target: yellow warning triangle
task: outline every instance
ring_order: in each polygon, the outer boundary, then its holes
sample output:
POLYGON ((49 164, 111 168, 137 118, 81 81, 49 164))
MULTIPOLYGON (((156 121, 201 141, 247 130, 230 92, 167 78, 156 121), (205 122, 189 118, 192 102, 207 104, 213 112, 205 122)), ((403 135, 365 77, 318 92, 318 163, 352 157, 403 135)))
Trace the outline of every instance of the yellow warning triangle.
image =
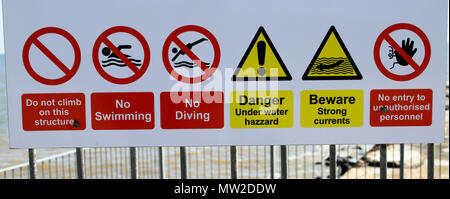
POLYGON ((257 81, 264 80, 268 81, 275 80, 292 80, 291 76, 271 41, 263 27, 260 27, 248 48, 246 52, 234 73, 232 80, 235 81, 257 81))
POLYGON ((313 59, 307 69, 302 78, 304 80, 338 80, 351 79, 358 80, 362 79, 362 76, 348 51, 339 35, 336 30, 332 25, 327 34, 322 42, 313 59))

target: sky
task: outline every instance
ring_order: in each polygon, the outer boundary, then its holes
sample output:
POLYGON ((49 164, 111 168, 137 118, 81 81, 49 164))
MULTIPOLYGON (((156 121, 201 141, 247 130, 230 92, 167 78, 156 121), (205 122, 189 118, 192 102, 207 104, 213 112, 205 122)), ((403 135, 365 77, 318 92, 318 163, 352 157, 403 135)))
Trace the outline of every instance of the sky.
POLYGON ((0 54, 3 54, 4 52, 4 41, 3 26, 3 18, 2 5, 0 2, 0 54))
MULTIPOLYGON (((4 54, 4 42, 3 25, 3 16, 2 5, 0 2, 0 54, 4 54)), ((447 43, 449 43, 449 32, 447 32, 447 43)), ((449 15, 447 17, 448 19, 446 20, 449 20, 449 15)))

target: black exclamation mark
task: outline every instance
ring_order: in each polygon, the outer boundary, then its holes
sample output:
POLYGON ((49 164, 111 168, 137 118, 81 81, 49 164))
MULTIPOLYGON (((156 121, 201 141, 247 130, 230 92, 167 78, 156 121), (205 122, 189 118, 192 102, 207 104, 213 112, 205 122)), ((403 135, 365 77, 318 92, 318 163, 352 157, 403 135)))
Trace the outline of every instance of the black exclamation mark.
MULTIPOLYGON (((264 66, 265 62, 266 48, 266 43, 263 41, 259 41, 257 44, 258 58, 258 62, 260 66, 264 66)), ((260 67, 257 72, 260 76, 264 76, 266 73, 266 69, 264 67, 260 67)))

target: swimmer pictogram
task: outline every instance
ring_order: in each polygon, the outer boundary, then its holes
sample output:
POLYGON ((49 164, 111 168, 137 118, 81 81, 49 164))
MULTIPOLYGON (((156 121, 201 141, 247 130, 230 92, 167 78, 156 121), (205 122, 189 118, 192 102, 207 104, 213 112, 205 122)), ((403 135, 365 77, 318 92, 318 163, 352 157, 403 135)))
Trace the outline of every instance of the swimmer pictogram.
POLYGON ((216 70, 219 64, 220 58, 220 47, 214 35, 206 29, 200 26, 188 25, 177 29, 169 35, 164 44, 162 53, 164 65, 169 74, 177 80, 186 83, 198 83, 207 80, 216 70), (188 69, 188 71, 184 71, 181 69, 188 69), (188 75, 187 72, 191 72, 193 73, 188 75))
POLYGON ((129 84, 139 79, 146 71, 150 62, 150 50, 147 42, 143 35, 130 27, 120 26, 109 28, 99 36, 94 45, 92 55, 94 65, 99 74, 107 81, 117 84, 129 84), (143 59, 141 60, 125 53, 124 50, 130 50, 134 47, 129 44, 124 44, 116 45, 117 41, 111 40, 108 37, 117 33, 125 33, 131 36, 130 38, 121 38, 130 41, 138 39, 138 44, 134 46, 140 46, 142 49, 143 59), (109 66, 115 66, 131 70, 131 75, 127 77, 120 76, 117 74, 107 72, 109 66), (100 55, 100 48, 103 43, 105 47, 103 47, 100 55), (100 61, 100 57, 105 60, 100 61))
MULTIPOLYGON (((174 67, 178 68, 179 67, 184 67, 191 68, 198 67, 198 65, 194 62, 183 61, 175 62, 177 58, 181 55, 186 55, 186 54, 183 50, 176 48, 178 47, 173 47, 175 48, 172 48, 172 52, 176 54, 174 56, 171 60, 173 63, 174 61, 174 67)), ((199 39, 194 42, 186 44, 186 47, 190 50, 195 46, 205 41, 209 41, 205 38, 200 38, 202 39, 199 39)), ((210 66, 210 63, 206 63, 204 62, 202 63, 208 67, 210 66)))
MULTIPOLYGON (((105 47, 102 49, 102 53, 107 59, 103 61, 101 61, 102 63, 102 67, 114 66, 123 67, 127 66, 109 47, 105 47)), ((137 59, 132 59, 131 56, 124 53, 124 56, 130 60, 135 66, 141 66, 141 60, 137 59)), ((121 45, 117 46, 117 49, 122 52, 122 49, 130 49, 133 47, 130 45, 121 45)))

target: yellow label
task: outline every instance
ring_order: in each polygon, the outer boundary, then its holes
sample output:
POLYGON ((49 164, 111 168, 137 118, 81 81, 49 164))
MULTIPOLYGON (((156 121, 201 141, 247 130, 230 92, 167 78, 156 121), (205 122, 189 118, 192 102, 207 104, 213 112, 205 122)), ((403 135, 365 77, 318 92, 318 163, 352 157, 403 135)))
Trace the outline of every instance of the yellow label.
POLYGON ((364 94, 362 90, 309 90, 301 92, 300 121, 302 127, 359 127, 363 125, 364 105, 364 94))
POLYGON ((231 128, 291 128, 293 125, 293 117, 294 113, 293 106, 293 91, 234 91, 231 93, 230 114, 230 122, 231 128))
POLYGON ((248 48, 235 72, 233 77, 233 81, 246 81, 259 79, 272 80, 291 80, 292 78, 277 51, 274 46, 263 27, 260 27, 248 48))

